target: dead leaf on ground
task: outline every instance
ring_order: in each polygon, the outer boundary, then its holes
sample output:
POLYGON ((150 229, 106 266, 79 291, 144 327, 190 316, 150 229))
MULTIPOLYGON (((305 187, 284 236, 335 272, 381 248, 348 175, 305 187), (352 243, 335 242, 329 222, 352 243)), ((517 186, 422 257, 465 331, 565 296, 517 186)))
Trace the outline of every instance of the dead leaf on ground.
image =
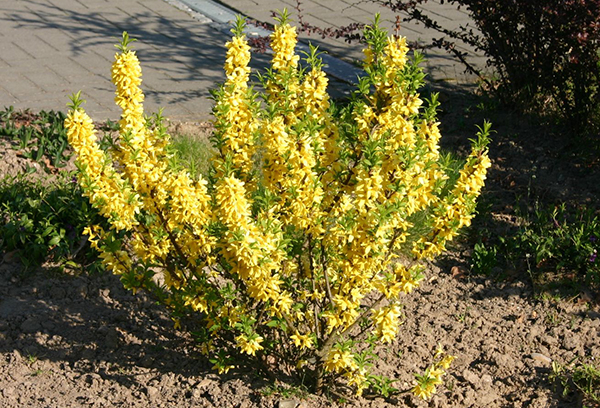
POLYGON ((467 269, 461 266, 453 266, 451 269, 451 274, 453 278, 458 280, 463 279, 467 277, 468 273, 467 269))

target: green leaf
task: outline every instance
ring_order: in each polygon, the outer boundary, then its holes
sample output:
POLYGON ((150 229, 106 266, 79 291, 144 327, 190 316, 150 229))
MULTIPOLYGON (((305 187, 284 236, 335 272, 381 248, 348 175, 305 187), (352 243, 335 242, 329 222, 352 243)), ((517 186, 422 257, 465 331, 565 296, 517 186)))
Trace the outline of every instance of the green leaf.
POLYGON ((54 227, 53 226, 49 226, 43 231, 42 236, 45 237, 49 235, 54 231, 54 227))
POLYGON ((75 110, 79 109, 84 102, 85 104, 85 100, 81 99, 81 91, 78 91, 78 92, 71 95, 70 97, 71 103, 66 106, 70 108, 70 109, 75 110))
POLYGON ((130 38, 128 33, 125 30, 122 35, 122 39, 120 43, 115 45, 115 47, 121 51, 123 53, 129 52, 130 51, 129 46, 130 43, 137 41, 136 39, 132 38, 130 38))
POLYGON ((246 22, 244 18, 240 15, 236 15, 236 19, 234 23, 234 27, 230 30, 234 35, 234 36, 239 37, 243 36, 245 27, 246 27, 246 22))
POLYGON ((37 151, 35 156, 35 160, 39 162, 42 158, 44 153, 44 146, 42 145, 40 145, 37 151))
POLYGON ((280 324, 281 323, 276 320, 272 320, 267 323, 267 327, 274 328, 279 326, 280 324))

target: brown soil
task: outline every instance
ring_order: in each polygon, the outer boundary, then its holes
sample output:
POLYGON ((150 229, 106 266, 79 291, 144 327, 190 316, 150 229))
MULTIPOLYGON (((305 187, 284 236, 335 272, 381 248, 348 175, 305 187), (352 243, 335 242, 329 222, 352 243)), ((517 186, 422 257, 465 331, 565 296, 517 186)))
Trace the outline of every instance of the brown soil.
MULTIPOLYGON (((165 310, 143 294, 133 295, 123 289, 117 277, 108 275, 56 274, 46 267, 27 271, 13 254, 5 254, 0 266, 0 407, 238 407, 421 407, 576 407, 582 404, 575 393, 562 398, 548 378, 553 360, 565 364, 575 359, 597 362, 600 358, 600 309, 593 293, 582 293, 565 300, 538 296, 524 270, 496 272, 509 278, 500 279, 469 274, 468 251, 458 248, 432 266, 423 285, 404 301, 405 322, 393 347, 381 348, 375 373, 398 379, 394 387, 409 390, 415 373, 425 370, 439 342, 457 358, 437 395, 425 403, 405 393, 389 398, 349 398, 345 406, 334 396, 268 394, 270 383, 249 370, 235 371, 219 377, 195 348, 189 335, 173 330, 173 324, 165 310)), ((600 178, 597 163, 569 156, 568 141, 552 138, 545 129, 523 123, 525 119, 499 111, 489 113, 497 131, 491 150, 494 163, 484 197, 490 208, 485 227, 503 235, 510 227, 516 196, 540 196, 546 201, 565 200, 596 205, 600 178)), ((467 145, 466 138, 473 135, 471 123, 482 117, 469 93, 442 89, 445 147, 461 152, 467 145), (459 99, 462 103, 451 110, 446 105, 459 99)), ((14 149, 1 149, 0 176, 26 165, 14 149)), ((206 126, 185 124, 179 129, 201 129, 206 132, 206 126)))

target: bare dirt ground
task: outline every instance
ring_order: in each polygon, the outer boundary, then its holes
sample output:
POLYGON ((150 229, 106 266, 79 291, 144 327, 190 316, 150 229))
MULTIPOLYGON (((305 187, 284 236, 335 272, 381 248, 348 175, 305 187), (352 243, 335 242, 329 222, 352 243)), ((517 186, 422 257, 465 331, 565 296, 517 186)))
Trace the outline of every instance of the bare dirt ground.
MULTIPOLYGON (((579 407, 582 403, 574 392, 562 398, 548 378, 553 360, 565 365, 575 359, 600 362, 600 299, 596 293, 583 292, 566 299, 538 296, 525 270, 505 271, 503 279, 469 274, 468 246, 458 247, 430 268, 426 282, 404 301, 405 322, 393 347, 382 348, 375 373, 398 379, 395 388, 410 389, 414 374, 425 370, 438 343, 457 357, 437 395, 425 403, 405 393, 388 398, 349 398, 344 405, 335 396, 285 395, 268 392, 274 385, 247 369, 218 376, 187 334, 175 330, 167 312, 143 294, 133 295, 123 289, 117 277, 105 274, 57 274, 47 267, 27 271, 13 254, 4 254, 0 267, 0 408, 41 407, 279 407, 284 408, 365 407, 579 407)), ((510 226, 516 196, 533 195, 549 200, 565 200, 593 205, 599 195, 600 173, 597 162, 568 157, 569 141, 556 142, 543 128, 531 128, 526 119, 492 110, 496 133, 491 149, 493 164, 484 198, 489 204, 489 221, 479 221, 498 234, 504 234, 510 226)), ((467 146, 466 139, 474 134, 471 122, 481 117, 471 96, 450 90, 442 93, 445 147, 460 152, 467 146), (450 110, 451 100, 463 100, 461 105, 450 110)), ((1 148, 0 177, 26 165, 13 149, 1 148)), ((200 125, 182 124, 180 129, 207 129, 200 125)))

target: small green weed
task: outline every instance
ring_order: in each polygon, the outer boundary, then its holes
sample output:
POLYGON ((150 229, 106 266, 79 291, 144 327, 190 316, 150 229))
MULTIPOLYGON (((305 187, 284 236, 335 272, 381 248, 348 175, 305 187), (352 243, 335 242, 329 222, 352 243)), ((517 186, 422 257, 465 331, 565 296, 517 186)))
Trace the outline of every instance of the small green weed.
POLYGON ((600 403, 600 370, 594 365, 586 363, 577 364, 573 361, 565 366, 555 361, 552 364, 552 370, 549 376, 549 380, 554 383, 556 392, 561 392, 562 397, 566 397, 573 392, 580 393, 582 401, 584 407, 598 406, 600 403))
POLYGON ((536 274, 558 273, 560 277, 573 281, 582 279, 589 284, 596 285, 600 283, 600 259, 597 259, 597 254, 600 247, 600 219, 590 210, 583 207, 579 208, 569 209, 564 204, 550 209, 546 209, 539 206, 535 207, 533 215, 525 226, 519 233, 517 238, 521 241, 521 248, 526 254, 530 254, 533 263, 532 268, 536 274))
POLYGON ((30 373, 30 376, 34 377, 38 377, 45 374, 49 374, 50 372, 50 371, 39 369, 37 369, 30 373))
POLYGON ((485 242, 481 239, 475 244, 470 266, 474 272, 487 275, 498 265, 523 269, 527 271, 537 289, 543 292, 554 288, 569 295, 582 284, 594 287, 600 286, 600 260, 597 255, 600 250, 600 216, 590 209, 583 207, 568 208, 565 204, 551 207, 544 207, 535 202, 531 211, 518 212, 515 218, 520 221, 514 225, 515 231, 503 237, 487 237, 485 242))
POLYGON ((538 300, 557 303, 564 299, 560 296, 560 294, 553 294, 546 291, 544 291, 535 296, 538 300))
POLYGON ((458 322, 463 323, 463 324, 466 323, 467 318, 470 317, 470 312, 471 308, 469 307, 467 307, 464 312, 455 314, 455 318, 456 318, 458 322))
POLYGON ((35 354, 28 353, 27 357, 26 358, 29 365, 31 365, 38 361, 38 356, 35 354))
POLYGON ((544 321, 547 326, 552 327, 558 327, 561 321, 559 316, 557 312, 553 311, 552 312, 548 312, 545 316, 544 321))
POLYGON ((572 378, 573 382, 578 389, 584 394, 587 399, 596 403, 600 403, 600 370, 591 364, 582 364, 582 365, 575 367, 573 371, 572 378))
POLYGON ((0 136, 9 138, 18 142, 17 148, 21 151, 22 155, 38 162, 58 168, 64 167, 70 158, 72 154, 68 146, 68 142, 64 122, 66 116, 63 112, 43 111, 35 114, 28 110, 17 111, 11 106, 0 112, 0 136))
POLYGON ((492 245, 487 245, 487 247, 484 243, 480 242, 475 244, 472 255, 471 260, 471 270, 475 273, 484 275, 488 275, 492 272, 493 268, 497 266, 498 252, 496 246, 492 245))

